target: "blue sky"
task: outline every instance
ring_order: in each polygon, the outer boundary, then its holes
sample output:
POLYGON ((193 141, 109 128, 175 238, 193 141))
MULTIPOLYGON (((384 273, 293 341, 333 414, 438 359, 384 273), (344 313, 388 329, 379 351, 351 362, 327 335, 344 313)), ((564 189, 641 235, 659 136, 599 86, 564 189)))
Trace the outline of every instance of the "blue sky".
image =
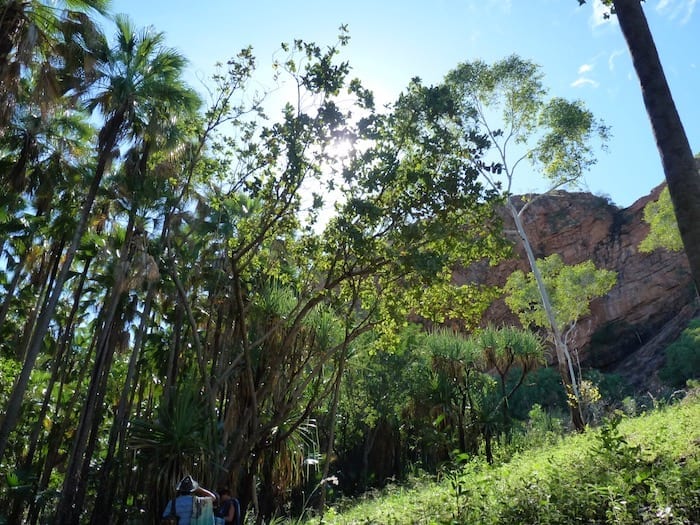
MULTIPOLYGON (((613 129, 608 151, 599 153, 597 165, 585 176, 588 191, 610 197, 618 206, 627 207, 663 180, 662 169, 629 55, 616 21, 603 19, 601 5, 591 0, 580 8, 576 0, 357 0, 342 3, 329 0, 257 0, 253 2, 227 0, 112 0, 112 12, 128 14, 137 26, 150 26, 166 33, 168 44, 180 50, 190 61, 189 77, 193 84, 212 73, 214 62, 226 60, 242 48, 251 44, 261 72, 268 71, 280 43, 299 38, 325 45, 334 44, 340 24, 347 24, 352 39, 341 56, 350 62, 354 74, 384 102, 391 102, 415 75, 427 83, 435 83, 459 63, 481 58, 489 63, 514 53, 540 64, 551 94, 581 100, 613 129)), ((700 152, 700 7, 695 0, 646 0, 644 6, 671 89, 694 152, 700 152)), ((535 191, 544 188, 539 177, 521 172, 515 191, 535 191)))

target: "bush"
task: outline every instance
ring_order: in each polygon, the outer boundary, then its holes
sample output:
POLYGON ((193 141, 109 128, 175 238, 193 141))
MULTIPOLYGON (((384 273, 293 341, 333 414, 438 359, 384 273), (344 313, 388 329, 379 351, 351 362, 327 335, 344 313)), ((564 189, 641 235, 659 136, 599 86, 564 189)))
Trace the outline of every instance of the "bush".
POLYGON ((659 372, 659 378, 671 387, 683 387, 688 380, 700 378, 700 319, 694 319, 682 333, 678 340, 666 348, 666 362, 663 368, 659 372))
POLYGON ((546 367, 535 370, 527 376, 522 386, 513 396, 509 403, 512 416, 521 420, 526 420, 532 407, 537 404, 549 413, 568 413, 568 409, 565 392, 558 371, 553 367, 546 367))

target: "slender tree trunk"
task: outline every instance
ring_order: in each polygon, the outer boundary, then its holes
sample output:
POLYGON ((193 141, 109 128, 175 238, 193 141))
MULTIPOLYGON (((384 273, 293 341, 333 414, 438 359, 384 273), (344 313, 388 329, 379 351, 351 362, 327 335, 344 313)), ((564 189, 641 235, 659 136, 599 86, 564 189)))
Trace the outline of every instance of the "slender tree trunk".
MULTIPOLYGON (((27 453, 23 459, 23 469, 27 471, 31 471, 39 441, 44 425, 54 387, 57 382, 63 359, 64 347, 60 342, 57 346, 56 354, 51 367, 51 373, 44 394, 39 414, 30 434, 27 439, 28 447, 27 453)), ((37 485, 33 483, 31 491, 22 498, 15 498, 13 504, 13 508, 9 518, 9 523, 21 523, 20 516, 26 501, 34 501, 37 491, 37 485)), ((70 332, 70 327, 68 324, 63 331, 70 332)), ((63 340, 64 336, 60 338, 63 340)))
POLYGON ((585 426, 580 407, 580 395, 572 358, 558 326, 549 295, 540 272, 528 237, 518 210, 509 197, 506 205, 510 212, 526 253, 530 267, 534 276, 548 321, 555 346, 559 372, 566 390, 573 425, 579 431, 583 431, 585 426))
POLYGON ((26 352, 32 331, 36 325, 38 313, 45 309, 49 299, 49 293, 55 280, 59 265, 64 244, 60 243, 61 244, 52 251, 49 264, 42 262, 39 269, 35 275, 35 280, 42 283, 36 293, 36 300, 34 305, 29 311, 24 322, 24 328, 22 331, 22 335, 16 349, 17 360, 24 361, 26 357, 26 352))
POLYGON ((30 376, 39 354, 50 323, 54 315, 63 291, 63 286, 68 278, 73 261, 79 248, 82 237, 87 228, 88 220, 113 148, 116 143, 119 129, 119 119, 112 119, 110 128, 100 153, 94 175, 81 210, 80 216, 70 245, 66 252, 62 267, 52 289, 48 303, 40 315, 32 335, 23 367, 16 381, 7 404, 5 416, 0 427, 0 459, 3 457, 10 433, 18 421, 22 402, 29 383, 30 376))
POLYGON ((631 54, 634 67, 640 82, 644 104, 650 120, 659 153, 681 236, 697 290, 700 290, 700 175, 684 129, 669 88, 653 38, 639 0, 612 0, 620 27, 631 54))
POLYGON ((29 250, 25 250, 23 254, 20 257, 20 261, 14 269, 13 277, 7 288, 4 299, 0 308, 0 328, 3 326, 18 284, 23 274, 23 272, 29 252, 29 250))
MULTIPOLYGON (((329 418, 329 432, 328 441, 325 453, 325 460, 323 464, 322 480, 327 480, 329 475, 330 463, 334 448, 335 432, 337 409, 340 396, 340 389, 344 372, 346 361, 348 345, 347 341, 343 345, 337 368, 336 377, 331 404, 331 408, 329 418)), ((325 482, 322 481, 319 500, 318 509, 320 516, 320 520, 322 520, 325 508, 326 494, 325 482)))
POLYGON ((58 525, 76 525, 80 522, 88 481, 87 476, 99 433, 99 427, 102 421, 104 410, 102 401, 106 387, 115 347, 117 330, 116 323, 112 322, 109 326, 102 329, 108 332, 106 340, 98 341, 96 348, 96 355, 85 403, 81 412, 81 417, 74 440, 54 523, 58 525))
POLYGON ((82 499, 87 481, 82 474, 90 460, 91 449, 95 442, 95 438, 103 410, 102 401, 105 391, 107 376, 111 368, 114 346, 117 311, 122 303, 124 294, 124 286, 129 267, 128 259, 133 235, 135 218, 131 215, 127 226, 124 244, 117 266, 115 281, 106 300, 105 313, 98 339, 95 363, 80 421, 76 434, 57 512, 58 525, 70 525, 77 523, 82 509, 82 499))
POLYGON ((123 447, 125 433, 131 408, 132 390, 135 386, 136 370, 147 328, 152 304, 155 293, 155 286, 149 285, 140 323, 129 362, 127 374, 122 390, 117 410, 110 433, 106 456, 102 467, 100 488, 98 492, 91 522, 96 525, 104 523, 108 523, 112 510, 117 478, 113 471, 116 446, 123 447))
POLYGON ((374 427, 364 432, 365 438, 363 442, 362 457, 362 490, 366 490, 368 488, 370 476, 369 459, 370 454, 376 442, 377 435, 380 427, 375 423, 374 427))
MULTIPOLYGON (((74 327, 73 326, 77 313, 87 277, 91 259, 88 259, 85 263, 76 287, 72 306, 63 329, 63 333, 58 342, 56 353, 52 363, 50 378, 45 390, 44 399, 38 420, 32 433, 29 439, 29 448, 25 460, 25 465, 28 469, 33 462, 34 455, 38 439, 48 407, 51 398, 54 385, 59 381, 60 372, 66 360, 65 356, 70 345, 74 327)), ((56 398, 56 404, 58 407, 61 403, 60 398, 56 398)))
MULTIPOLYGON (((56 380, 60 382, 60 388, 56 400, 56 410, 53 417, 54 422, 49 433, 46 449, 46 456, 43 461, 44 466, 33 495, 32 502, 30 506, 28 523, 35 524, 38 518, 39 509, 36 500, 35 494, 46 489, 55 460, 64 433, 65 422, 59 422, 58 410, 61 405, 61 395, 65 378, 69 375, 67 369, 70 361, 67 356, 71 355, 67 352, 73 336, 73 325, 89 270, 91 259, 88 259, 85 263, 77 286, 75 290, 72 308, 69 315, 59 347, 59 355, 54 359, 58 367, 56 380), (57 433, 56 429, 61 429, 57 433)), ((51 383, 47 389, 47 394, 51 392, 51 383)), ((66 410, 67 414, 71 410, 66 410)))
POLYGON ((460 400, 458 414, 458 434, 459 452, 467 452, 466 424, 467 424, 466 418, 468 407, 468 400, 466 390, 460 387, 459 390, 459 398, 460 400))
MULTIPOLYGON (((42 489, 48 487, 52 471, 59 464, 65 465, 69 458, 68 454, 61 454, 60 450, 63 444, 63 437, 68 434, 69 429, 73 421, 67 416, 61 421, 60 425, 52 427, 52 431, 57 428, 55 435, 55 440, 49 439, 49 443, 47 456, 44 462, 44 466, 39 484, 42 489)), ((64 410, 65 414, 70 414, 74 412, 74 408, 78 402, 81 396, 83 383, 89 367, 96 346, 93 341, 90 346, 87 355, 77 364, 81 365, 77 375, 76 386, 73 390, 70 400, 64 410)), ((58 406, 54 412, 54 419, 59 421, 58 406)), ((72 370, 64 370, 64 377, 68 377, 72 372, 72 370)), ((42 523, 49 523, 48 516, 42 523)), ((37 508, 37 516, 41 509, 37 508)), ((61 470, 66 470, 64 466, 61 470)), ((29 523, 35 523, 33 520, 29 523)))
POLYGON ((492 437, 490 429, 485 429, 483 433, 484 438, 485 450, 485 454, 488 465, 492 465, 494 460, 493 456, 492 447, 492 437))

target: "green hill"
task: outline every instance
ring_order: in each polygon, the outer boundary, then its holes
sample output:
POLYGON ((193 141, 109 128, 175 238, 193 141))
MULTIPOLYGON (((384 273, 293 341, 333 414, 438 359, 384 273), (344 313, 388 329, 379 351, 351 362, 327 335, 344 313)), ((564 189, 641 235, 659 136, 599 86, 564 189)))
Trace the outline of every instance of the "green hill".
POLYGON ((392 485, 380 493, 367 496, 344 507, 339 505, 326 511, 323 517, 306 515, 310 523, 333 525, 370 524, 560 524, 583 523, 645 524, 657 523, 700 524, 700 395, 697 391, 682 401, 633 418, 616 415, 603 426, 516 454, 508 461, 492 466, 480 461, 470 461, 463 469, 444 475, 438 481, 419 478, 406 485, 392 485))

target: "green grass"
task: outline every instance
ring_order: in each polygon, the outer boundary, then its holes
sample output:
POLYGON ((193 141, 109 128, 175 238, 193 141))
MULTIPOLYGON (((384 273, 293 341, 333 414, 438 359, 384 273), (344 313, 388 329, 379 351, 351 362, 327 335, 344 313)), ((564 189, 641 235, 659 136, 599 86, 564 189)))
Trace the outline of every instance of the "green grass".
POLYGON ((328 509, 321 521, 317 516, 306 523, 333 525, 376 524, 386 525, 415 524, 561 524, 584 523, 646 524, 659 523, 689 524, 700 523, 700 395, 696 394, 677 404, 659 409, 638 417, 611 421, 599 428, 565 438, 556 443, 525 451, 498 465, 490 466, 481 461, 472 461, 459 471, 444 476, 436 481, 422 477, 402 486, 391 486, 379 493, 356 500, 349 507, 328 509))

